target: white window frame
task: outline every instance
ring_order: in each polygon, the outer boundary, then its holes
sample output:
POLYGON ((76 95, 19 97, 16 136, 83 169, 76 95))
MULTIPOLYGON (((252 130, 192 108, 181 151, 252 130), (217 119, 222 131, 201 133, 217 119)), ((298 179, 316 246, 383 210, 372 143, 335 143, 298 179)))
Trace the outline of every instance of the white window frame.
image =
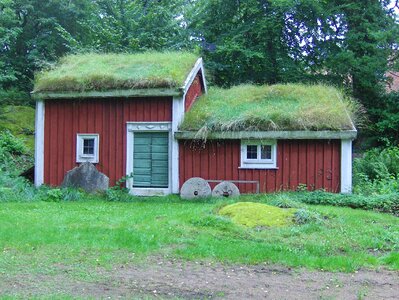
POLYGON ((277 169, 277 140, 241 140, 241 162, 240 169, 277 169), (253 145, 257 146, 257 159, 247 159, 247 145, 253 145), (265 146, 263 145, 267 145, 271 146, 271 159, 261 159, 261 146, 265 146))
POLYGON ((89 162, 94 163, 98 163, 99 161, 99 134, 84 134, 79 133, 77 134, 76 151, 76 162, 78 163, 89 162), (84 140, 87 139, 94 139, 94 153, 93 155, 83 154, 83 148, 84 140))

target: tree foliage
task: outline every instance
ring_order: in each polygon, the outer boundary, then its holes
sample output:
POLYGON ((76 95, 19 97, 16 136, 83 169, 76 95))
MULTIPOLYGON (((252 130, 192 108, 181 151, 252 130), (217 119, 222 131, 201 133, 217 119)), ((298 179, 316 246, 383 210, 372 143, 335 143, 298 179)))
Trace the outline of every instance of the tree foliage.
POLYGON ((212 84, 228 86, 244 83, 327 82, 347 89, 368 108, 373 122, 381 122, 379 116, 375 114, 376 102, 384 92, 386 70, 396 63, 399 34, 398 24, 395 13, 395 2, 385 0, 178 0, 0 0, 0 103, 15 103, 27 100, 32 87, 32 79, 35 72, 50 65, 60 57, 72 52, 135 52, 149 50, 200 50, 205 58, 207 68, 213 76, 208 76, 212 84))

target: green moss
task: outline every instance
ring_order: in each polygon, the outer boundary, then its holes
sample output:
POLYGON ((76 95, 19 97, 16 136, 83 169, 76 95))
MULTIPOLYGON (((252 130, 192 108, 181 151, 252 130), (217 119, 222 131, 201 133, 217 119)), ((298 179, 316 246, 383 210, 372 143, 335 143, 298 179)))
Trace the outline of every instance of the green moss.
POLYGON ((187 113, 180 129, 187 131, 197 131, 199 137, 206 137, 208 132, 228 131, 258 131, 281 130, 353 130, 351 118, 354 119, 359 108, 358 104, 333 87, 324 85, 280 84, 270 86, 266 85, 262 86, 244 85, 237 86, 229 89, 211 88, 208 94, 203 96, 194 104, 192 109, 187 113))
POLYGON ((136 54, 88 54, 70 55, 63 58, 60 61, 53 69, 36 74, 34 92, 99 91, 122 89, 167 88, 180 88, 197 60, 197 56, 191 53, 185 52, 147 52, 136 54))
POLYGON ((234 204, 223 207, 219 212, 220 215, 230 217, 235 223, 249 227, 263 227, 283 226, 288 225, 293 223, 293 219, 296 209, 284 209, 264 204, 251 202, 239 202, 234 204))
POLYGON ((33 108, 24 106, 5 106, 0 109, 0 131, 4 130, 8 130, 14 135, 24 140, 27 146, 30 150, 34 150, 34 138, 35 116, 35 111, 33 108))

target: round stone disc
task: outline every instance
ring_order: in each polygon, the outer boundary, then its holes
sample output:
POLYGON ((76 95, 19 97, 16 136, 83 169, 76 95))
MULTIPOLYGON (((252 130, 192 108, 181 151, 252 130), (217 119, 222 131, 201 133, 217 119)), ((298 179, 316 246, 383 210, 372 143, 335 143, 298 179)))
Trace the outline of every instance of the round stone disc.
POLYGON ((180 195, 182 199, 192 200, 193 199, 206 198, 211 196, 211 188, 208 182, 205 180, 199 177, 193 177, 186 181, 183 185, 180 192, 180 195))
POLYGON ((212 192, 212 196, 215 197, 236 197, 240 195, 239 189, 238 188, 234 183, 226 181, 224 181, 215 186, 212 192))

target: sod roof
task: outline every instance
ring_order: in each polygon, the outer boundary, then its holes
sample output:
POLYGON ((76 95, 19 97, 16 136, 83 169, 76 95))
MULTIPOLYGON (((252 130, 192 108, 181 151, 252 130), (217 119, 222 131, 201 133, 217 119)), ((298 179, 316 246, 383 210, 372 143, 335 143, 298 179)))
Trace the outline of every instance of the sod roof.
POLYGON ((34 93, 59 92, 82 92, 139 89, 162 88, 177 89, 183 86, 186 78, 194 66, 198 57, 192 53, 184 52, 147 52, 136 54, 88 54, 70 55, 63 58, 51 69, 37 74, 35 78, 34 93))
POLYGON ((294 131, 298 130, 315 131, 327 130, 331 131, 354 130, 352 120, 357 110, 358 104, 333 87, 324 85, 280 84, 269 86, 240 85, 229 89, 211 88, 208 93, 197 100, 190 111, 186 114, 183 122, 180 127, 180 131, 195 131, 198 138, 205 138, 210 132, 237 131, 294 131))

